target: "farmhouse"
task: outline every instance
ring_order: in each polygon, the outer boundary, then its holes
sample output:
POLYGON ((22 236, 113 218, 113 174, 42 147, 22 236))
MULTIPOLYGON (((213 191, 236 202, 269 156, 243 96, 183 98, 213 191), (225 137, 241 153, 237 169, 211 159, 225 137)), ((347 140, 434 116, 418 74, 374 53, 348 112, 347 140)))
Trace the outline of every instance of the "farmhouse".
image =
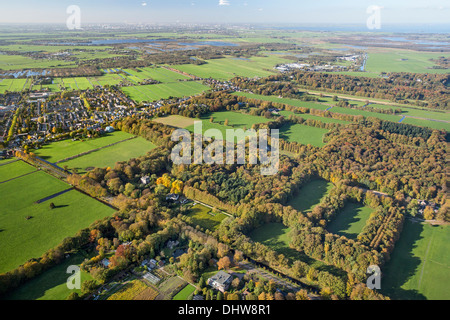
POLYGON ((230 284, 232 280, 232 276, 227 273, 223 271, 219 271, 217 274, 207 280, 207 284, 216 289, 222 292, 224 292, 228 289, 230 284))

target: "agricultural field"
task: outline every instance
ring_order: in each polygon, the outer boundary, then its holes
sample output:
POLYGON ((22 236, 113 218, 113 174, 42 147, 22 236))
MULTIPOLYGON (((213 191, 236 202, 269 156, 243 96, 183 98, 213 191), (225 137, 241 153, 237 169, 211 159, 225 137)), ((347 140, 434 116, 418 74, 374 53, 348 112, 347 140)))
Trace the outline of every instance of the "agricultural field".
POLYGON ((185 287, 187 283, 182 279, 176 276, 169 278, 158 285, 158 290, 160 293, 160 295, 158 295, 157 300, 172 300, 173 297, 177 294, 185 287))
POLYGON ((56 246, 65 238, 73 235, 78 231, 96 220, 112 214, 114 210, 97 201, 74 190, 70 190, 71 186, 43 172, 40 171, 0 184, 0 200, 3 209, 0 213, 0 250, 2 254, 0 260, 0 273, 13 269, 32 258, 41 256, 44 252, 56 246), (54 202, 55 208, 51 209, 49 204, 54 202), (26 197, 22 196, 26 189, 26 197), (49 199, 50 195, 55 197, 49 199))
POLYGON ((192 96, 197 95, 209 90, 209 87, 194 81, 188 81, 184 82, 168 83, 148 85, 144 85, 125 87, 122 88, 122 91, 132 99, 138 102, 142 102, 145 101, 150 102, 159 100, 163 99, 167 99, 171 97, 181 97, 192 96))
MULTIPOLYGON (((220 131, 224 140, 227 140, 226 129, 242 129, 247 130, 251 129, 253 124, 258 124, 273 121, 260 116, 254 116, 243 113, 231 111, 222 111, 220 112, 214 112, 204 116, 199 119, 194 119, 182 117, 173 118, 175 121, 174 127, 176 123, 184 125, 187 124, 191 121, 191 125, 183 127, 189 131, 194 133, 194 121, 202 121, 202 130, 204 135, 210 137, 209 133, 205 135, 209 129, 215 129, 220 131), (224 125, 226 120, 228 120, 228 126, 224 125), (213 118, 213 123, 209 122, 211 117, 213 118)), ((169 124, 168 120, 164 120, 169 118, 161 118, 154 120, 162 123, 169 124)))
POLYGON ((147 289, 149 287, 143 282, 138 280, 134 280, 127 283, 121 288, 116 292, 107 298, 107 300, 134 300, 135 297, 139 295, 147 289))
POLYGON ((7 91, 11 92, 15 91, 20 92, 25 89, 29 86, 31 82, 26 79, 0 79, 0 94, 4 93, 7 91))
POLYGON ((155 289, 152 287, 148 287, 145 289, 133 298, 133 300, 145 300, 150 301, 155 300, 155 299, 159 294, 159 292, 155 289))
POLYGON ((448 271, 450 264, 450 260, 448 255, 450 239, 449 225, 433 225, 406 220, 403 229, 402 233, 391 256, 391 260, 386 265, 382 271, 383 275, 381 286, 381 292, 389 296, 394 299, 421 300, 425 299, 434 300, 446 300, 450 299, 450 293, 448 289, 450 282, 450 275, 448 271))
POLYGON ((306 145, 310 145, 318 147, 322 147, 326 144, 322 141, 324 136, 328 131, 327 129, 318 128, 300 124, 296 124, 292 125, 290 124, 286 124, 280 128, 280 138, 286 140, 290 142, 295 142, 300 143, 306 145))
POLYGON ((0 69, 5 70, 31 69, 36 68, 65 68, 76 67, 76 63, 68 61, 48 60, 36 60, 29 57, 18 55, 1 55, 0 64, 0 69))
POLYGON ((288 205, 299 211, 304 212, 310 212, 316 205, 320 203, 322 198, 326 196, 331 190, 333 187, 332 183, 322 179, 314 179, 306 184, 299 190, 299 194, 289 201, 288 205))
POLYGON ((162 67, 146 67, 148 68, 124 69, 123 71, 132 76, 136 78, 141 80, 148 79, 153 79, 162 83, 169 83, 176 82, 180 80, 185 80, 190 78, 173 71, 168 70, 162 67))
POLYGON ((266 77, 277 73, 277 71, 273 68, 278 64, 284 63, 289 60, 273 55, 272 56, 262 57, 253 57, 249 59, 243 58, 235 58, 229 57, 221 59, 207 60, 207 64, 199 65, 185 64, 187 65, 177 65, 173 67, 176 69, 201 78, 212 78, 220 80, 229 80, 237 76, 250 77, 248 78, 259 77, 266 77))
POLYGON ((36 168, 20 160, 16 161, 10 162, 3 164, 0 165, 0 183, 4 183, 4 182, 17 177, 29 174, 36 171, 36 168))
POLYGON ((327 229, 332 233, 347 237, 347 238, 356 240, 357 236, 362 230, 370 216, 373 211, 373 209, 358 203, 348 202, 345 206, 336 216, 330 224, 329 224, 327 229))
MULTIPOLYGON (((65 300, 73 291, 81 295, 81 289, 76 289, 70 290, 67 286, 67 280, 70 275, 67 272, 68 267, 73 265, 80 266, 83 261, 86 257, 84 254, 78 253, 72 255, 62 263, 51 268, 32 280, 22 285, 17 289, 9 294, 6 298, 6 300, 65 300)), ((89 273, 80 270, 80 276, 81 284, 85 281, 94 279, 89 273)))
POLYGON ((366 71, 370 73, 374 73, 378 74, 382 72, 400 72, 423 73, 448 73, 448 70, 438 69, 432 69, 432 67, 436 65, 429 59, 435 59, 446 55, 442 53, 416 52, 418 51, 391 49, 371 49, 368 54, 368 57, 366 65, 366 71))
POLYGON ((73 141, 70 139, 54 142, 44 145, 42 148, 32 151, 38 156, 50 162, 54 163, 67 158, 95 149, 104 147, 108 145, 129 139, 133 137, 133 135, 120 131, 115 131, 115 132, 106 134, 101 137, 93 139, 79 140, 73 141))
POLYGON ((138 137, 133 139, 118 143, 112 146, 109 146, 82 156, 66 161, 59 163, 59 166, 65 167, 66 165, 72 171, 75 169, 78 174, 84 173, 96 167, 103 168, 110 167, 114 167, 115 163, 120 161, 124 161, 144 155, 156 147, 153 143, 141 137, 138 137))
POLYGON ((212 231, 215 231, 223 220, 227 218, 226 214, 220 213, 213 213, 211 209, 207 207, 200 204, 197 204, 190 208, 190 212, 186 215, 191 218, 194 224, 198 225, 203 228, 208 229, 212 231))
POLYGON ((194 122, 199 119, 196 119, 190 118, 177 115, 169 115, 171 116, 157 118, 152 121, 157 122, 166 125, 178 128, 186 128, 194 125, 194 122))

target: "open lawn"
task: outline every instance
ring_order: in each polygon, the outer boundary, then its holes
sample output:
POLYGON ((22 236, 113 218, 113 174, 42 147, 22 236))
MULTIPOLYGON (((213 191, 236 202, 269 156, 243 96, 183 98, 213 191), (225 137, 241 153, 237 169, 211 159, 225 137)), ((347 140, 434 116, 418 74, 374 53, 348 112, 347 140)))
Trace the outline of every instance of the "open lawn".
MULTIPOLYGON (((76 289, 70 290, 67 286, 68 277, 72 274, 67 273, 68 267, 74 265, 80 266, 85 257, 80 253, 72 255, 62 263, 49 269, 42 274, 21 286, 6 297, 7 300, 65 300, 73 291, 81 295, 81 289, 76 289)), ((89 273, 80 270, 81 284, 85 281, 93 279, 89 273)))
POLYGON ((32 151, 38 156, 52 163, 92 150, 106 146, 110 144, 125 140, 133 137, 133 135, 120 131, 116 131, 98 138, 81 140, 73 141, 70 139, 54 142, 44 145, 42 148, 32 151))
POLYGON ((115 163, 120 161, 124 161, 144 155, 156 147, 153 143, 141 137, 137 137, 99 150, 58 164, 63 167, 66 166, 71 170, 76 169, 78 173, 84 173, 95 167, 103 168, 108 167, 114 167, 115 163))
POLYGON ((188 216, 192 219, 193 223, 200 226, 200 227, 208 229, 212 231, 215 231, 223 220, 227 218, 226 214, 218 213, 216 214, 211 211, 213 210, 209 208, 200 204, 195 204, 190 210, 188 216))
POLYGON ((292 206, 295 209, 302 212, 310 212, 316 205, 320 203, 322 198, 328 194, 333 187, 332 183, 322 179, 314 179, 306 184, 299 190, 299 194, 289 201, 288 205, 292 206))
POLYGON ((148 85, 143 85, 127 87, 123 87, 122 91, 132 99, 138 102, 146 101, 149 102, 155 101, 163 99, 167 99, 171 97, 186 97, 197 95, 209 90, 209 87, 194 81, 189 81, 187 82, 182 82, 168 83, 148 85))
POLYGON ((36 168, 24 162, 19 160, 19 161, 10 162, 3 165, 0 165, 0 183, 20 176, 28 174, 37 170, 36 168))
POLYGON ((310 145, 318 147, 324 146, 323 137, 329 131, 326 129, 318 128, 305 125, 301 124, 296 124, 292 125, 288 124, 280 127, 280 139, 286 140, 290 142, 295 142, 300 143, 306 145, 310 145))
POLYGON ((342 211, 341 210, 329 225, 327 229, 332 233, 344 236, 350 239, 356 239, 358 235, 362 230, 371 214, 374 210, 370 208, 358 203, 348 202, 345 206, 342 211))
POLYGON ((64 238, 75 235, 77 231, 88 226, 96 220, 112 214, 114 210, 97 201, 74 190, 61 194, 51 199, 38 204, 37 201, 69 189, 71 186, 41 171, 0 184, 0 200, 2 207, 0 214, 0 253, 0 273, 17 267, 32 258, 41 256, 45 251, 58 245, 64 238), (51 210, 49 205, 53 202, 56 207, 51 210), (27 220, 28 215, 32 217, 27 220))
POLYGON ((450 247, 450 226, 435 226, 406 220, 400 237, 391 256, 391 259, 382 270, 383 276, 381 286, 381 293, 389 296, 394 299, 408 299, 450 300, 450 292, 448 288, 450 285, 450 258, 448 254, 450 247))
POLYGON ((183 300, 181 301, 192 300, 189 298, 191 298, 193 294, 196 289, 195 287, 189 284, 187 286, 183 288, 180 292, 175 295, 172 300, 183 300))

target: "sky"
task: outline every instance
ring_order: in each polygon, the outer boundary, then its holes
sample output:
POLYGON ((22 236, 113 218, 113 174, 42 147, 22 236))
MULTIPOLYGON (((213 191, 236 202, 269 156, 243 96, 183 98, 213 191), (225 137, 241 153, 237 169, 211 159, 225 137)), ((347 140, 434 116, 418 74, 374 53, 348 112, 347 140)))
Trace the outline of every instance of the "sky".
POLYGON ((294 24, 365 24, 370 15, 367 11, 369 6, 375 6, 379 8, 381 22, 385 24, 450 24, 450 0, 294 0, 80 0, 0 0, 0 23, 65 23, 70 14, 66 12, 69 5, 77 5, 80 9, 81 23, 89 24, 94 23, 142 23, 146 24, 207 23, 228 23, 275 24, 285 23, 294 24))

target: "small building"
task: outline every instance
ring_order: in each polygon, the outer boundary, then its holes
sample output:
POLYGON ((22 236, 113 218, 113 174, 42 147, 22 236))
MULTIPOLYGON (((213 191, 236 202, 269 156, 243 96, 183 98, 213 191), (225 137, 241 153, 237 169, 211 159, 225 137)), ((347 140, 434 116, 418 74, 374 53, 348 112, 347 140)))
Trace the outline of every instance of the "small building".
POLYGON ((150 177, 148 176, 143 176, 145 177, 141 177, 141 179, 140 179, 142 184, 146 185, 150 183, 150 177))
POLYGON ((217 274, 207 280, 207 284, 216 289, 222 292, 225 292, 229 287, 232 281, 232 276, 227 273, 223 271, 219 271, 217 274))
POLYGON ((104 267, 108 267, 110 263, 108 259, 106 258, 102 260, 101 263, 102 263, 104 267))
POLYGON ((175 202, 179 200, 180 196, 177 194, 176 194, 170 193, 172 194, 168 194, 166 197, 166 200, 174 201, 175 202))
POLYGON ((111 126, 109 126, 105 128, 105 132, 107 133, 111 133, 115 131, 115 129, 111 126))

